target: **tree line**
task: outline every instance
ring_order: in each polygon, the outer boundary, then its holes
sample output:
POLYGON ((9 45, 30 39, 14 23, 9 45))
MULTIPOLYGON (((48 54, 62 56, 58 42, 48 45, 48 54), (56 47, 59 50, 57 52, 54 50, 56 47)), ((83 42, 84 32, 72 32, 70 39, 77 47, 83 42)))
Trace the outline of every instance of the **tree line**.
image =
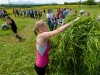
MULTIPOLYGON (((50 5, 60 5, 56 3, 52 3, 54 4, 38 4, 40 5, 32 4, 1 4, 0 7, 11 8, 15 7, 18 8, 30 8, 34 6, 43 6, 47 5, 45 6, 50 5)), ((100 8, 100 2, 95 2, 95 0, 91 0, 83 1, 81 3, 81 0, 77 2, 73 2, 67 3, 69 2, 64 2, 64 5, 90 5, 88 6, 95 5, 99 5, 100 8)))

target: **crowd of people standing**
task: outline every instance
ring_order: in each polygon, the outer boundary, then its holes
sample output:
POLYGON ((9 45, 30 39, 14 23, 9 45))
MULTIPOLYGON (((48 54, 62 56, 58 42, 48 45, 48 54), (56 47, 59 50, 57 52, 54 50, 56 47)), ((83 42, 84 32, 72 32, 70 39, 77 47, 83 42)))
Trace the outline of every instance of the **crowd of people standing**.
POLYGON ((7 20, 5 19, 6 17, 7 15, 8 17, 7 11, 5 9, 1 9, 0 12, 0 19, 3 20, 7 20))
POLYGON ((32 10, 34 9, 26 9, 20 10, 22 9, 18 10, 19 9, 13 9, 13 14, 14 12, 15 17, 27 17, 36 18, 40 19, 42 15, 42 11, 43 12, 45 13, 45 10, 41 11, 43 10, 38 9, 32 10))
POLYGON ((58 25, 58 27, 59 27, 65 24, 65 21, 64 21, 67 16, 68 15, 77 14, 77 10, 73 11, 72 10, 72 9, 65 8, 59 9, 61 8, 57 9, 56 13, 52 12, 54 11, 50 9, 48 9, 46 16, 47 21, 50 31, 52 31, 56 29, 58 25))
MULTIPOLYGON (((62 26, 65 22, 64 21, 67 15, 70 14, 70 15, 74 13, 76 14, 77 14, 77 10, 75 10, 75 12, 72 11, 72 9, 65 8, 61 8, 60 10, 60 8, 55 10, 57 11, 55 12, 51 9, 46 10, 44 9, 45 10, 37 9, 32 10, 34 9, 21 9, 13 8, 13 10, 12 11, 15 17, 23 17, 28 18, 26 17, 31 18, 41 19, 43 14, 44 15, 46 16, 47 23, 49 27, 50 31, 54 30, 58 27, 56 26, 62 26)), ((0 18, 4 20, 7 15, 8 17, 7 11, 4 9, 0 11, 0 18)))

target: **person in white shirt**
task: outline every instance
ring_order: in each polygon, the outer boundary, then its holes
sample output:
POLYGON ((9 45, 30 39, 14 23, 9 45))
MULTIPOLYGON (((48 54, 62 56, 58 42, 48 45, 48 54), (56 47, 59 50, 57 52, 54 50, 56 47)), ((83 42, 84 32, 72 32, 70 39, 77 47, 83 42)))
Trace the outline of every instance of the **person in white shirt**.
POLYGON ((58 25, 57 20, 57 19, 54 13, 53 15, 52 22, 53 26, 53 30, 56 30, 57 28, 57 23, 58 25))
POLYGON ((72 9, 70 9, 69 14, 69 15, 73 15, 74 13, 72 9))
POLYGON ((84 16, 84 10, 83 9, 78 12, 80 12, 80 16, 84 16))
POLYGON ((58 21, 58 25, 60 26, 64 25, 64 20, 62 15, 60 13, 58 21))
POLYGON ((97 21, 100 22, 100 15, 97 16, 97 21))
POLYGON ((19 10, 19 13, 21 17, 23 16, 22 11, 23 10, 19 10))
POLYGON ((46 15, 47 22, 50 30, 51 32, 53 29, 52 21, 53 15, 49 9, 48 12, 46 15))

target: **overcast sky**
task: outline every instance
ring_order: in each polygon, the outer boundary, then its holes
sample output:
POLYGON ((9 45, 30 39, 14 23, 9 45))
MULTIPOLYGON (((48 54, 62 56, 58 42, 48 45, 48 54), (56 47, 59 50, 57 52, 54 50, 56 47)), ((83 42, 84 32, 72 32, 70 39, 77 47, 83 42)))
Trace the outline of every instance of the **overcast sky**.
MULTIPOLYGON (((65 2, 76 2, 81 1, 79 0, 19 0, 21 1, 32 1, 36 3, 42 3, 55 2, 61 4, 63 4, 65 2)), ((9 2, 7 1, 14 2, 20 1, 18 0, 0 0, 0 4, 5 4, 9 2)), ((100 1, 100 0, 95 0, 96 2, 99 1, 100 1)), ((82 1, 86 1, 87 0, 80 0, 82 1)))

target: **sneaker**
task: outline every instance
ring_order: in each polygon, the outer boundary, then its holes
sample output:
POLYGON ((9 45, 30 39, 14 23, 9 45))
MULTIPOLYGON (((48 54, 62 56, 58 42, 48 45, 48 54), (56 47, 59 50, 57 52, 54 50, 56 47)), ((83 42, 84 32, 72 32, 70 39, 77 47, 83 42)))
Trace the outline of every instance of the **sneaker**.
POLYGON ((18 37, 18 39, 23 39, 20 37, 18 37))
POLYGON ((17 38, 20 37, 16 35, 15 37, 17 38))

